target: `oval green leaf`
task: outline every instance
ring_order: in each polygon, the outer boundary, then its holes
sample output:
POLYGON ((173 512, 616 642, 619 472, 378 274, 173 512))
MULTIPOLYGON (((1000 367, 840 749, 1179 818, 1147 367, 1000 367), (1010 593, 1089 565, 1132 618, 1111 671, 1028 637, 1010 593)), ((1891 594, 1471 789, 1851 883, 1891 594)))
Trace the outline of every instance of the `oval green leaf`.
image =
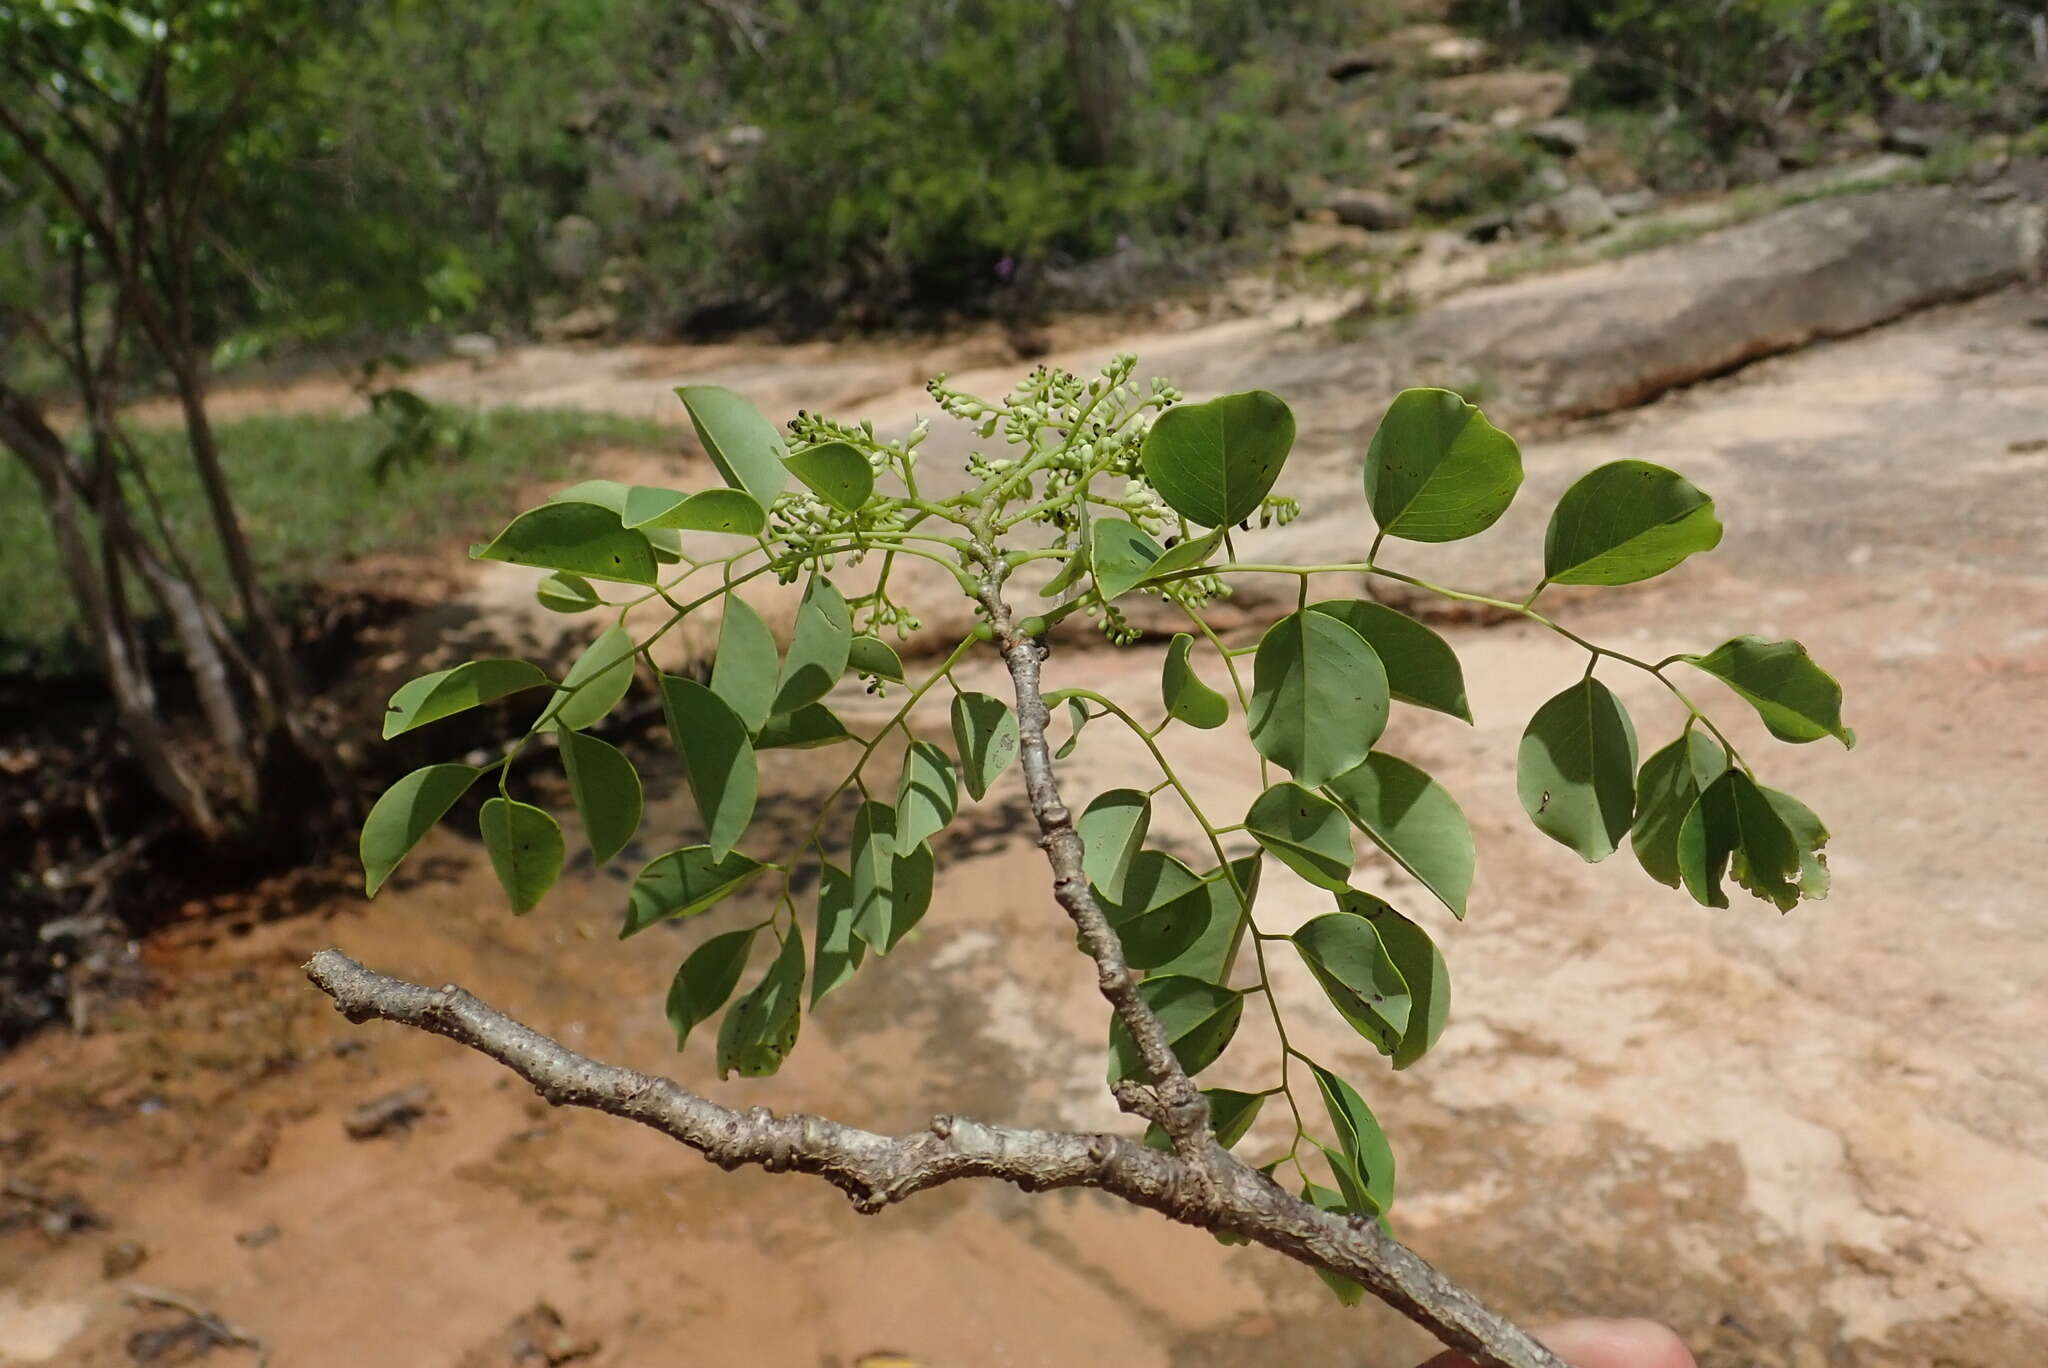
POLYGON ((1678 832, 1705 787, 1728 768, 1727 755, 1720 745, 1701 730, 1693 728, 1646 760, 1637 775, 1635 813, 1630 832, 1631 846, 1640 866, 1655 880, 1675 889, 1682 884, 1677 852, 1678 832))
POLYGON ((472 548, 471 557, 572 572, 590 578, 653 586, 657 577, 654 551, 645 538, 623 527, 617 514, 595 504, 576 502, 555 502, 524 512, 487 545, 472 548))
POLYGON ((1446 961, 1425 930, 1379 900, 1352 892, 1339 903, 1370 918, 1383 944, 1411 995, 1407 1025, 1391 1059, 1395 1070, 1404 1069, 1422 1057, 1438 1041, 1446 1021, 1451 995, 1446 961))
POLYGON ((1420 542, 1445 542, 1472 536, 1491 526, 1508 508, 1523 479, 1521 456, 1514 440, 1487 421, 1481 411, 1450 390, 1409 388, 1395 398, 1371 441, 1364 468, 1364 486, 1371 511, 1384 534, 1420 542))
POLYGON ((785 465, 822 500, 843 512, 857 513, 872 496, 875 485, 874 472, 867 457, 845 441, 831 441, 797 451, 785 458, 785 465))
POLYGON ((1084 845, 1083 869, 1091 883, 1113 901, 1122 901, 1124 881, 1149 829, 1152 812, 1149 796, 1138 790, 1121 788, 1105 791, 1091 800, 1075 825, 1084 845))
POLYGON ((1395 1160, 1391 1146, 1373 1113, 1355 1089, 1328 1069, 1311 1065, 1340 1146, 1345 1165, 1337 1168, 1340 1185, 1354 1208, 1376 1215, 1385 1213, 1393 1204, 1395 1189, 1395 1160), (1354 1191, 1350 1179, 1359 1185, 1354 1191))
POLYGON ((1633 824, 1637 749, 1634 728, 1621 702, 1606 686, 1589 675, 1540 706, 1525 730, 1518 754, 1517 779, 1521 802, 1537 828, 1593 863, 1610 856, 1633 824))
POLYGON ((630 502, 631 495, 640 495, 645 487, 635 487, 629 496, 627 523, 633 527, 632 517, 637 512, 647 515, 646 522, 637 525, 641 531, 651 533, 659 531, 694 531, 752 538, 760 536, 767 526, 766 512, 761 502, 748 492, 736 489, 710 489, 683 496, 673 491, 657 490, 649 492, 676 500, 657 510, 655 498, 647 498, 637 506, 630 502))
POLYGON ((814 1008, 823 997, 850 979, 862 963, 866 947, 855 933, 855 908, 852 880, 848 872, 826 861, 821 863, 819 893, 816 917, 816 945, 812 967, 810 1005, 814 1008))
POLYGON ((572 666, 550 702, 556 726, 576 731, 593 725, 609 714, 630 688, 634 675, 634 640, 622 627, 612 626, 593 640, 572 666))
POLYGON ((1161 689, 1163 702, 1169 716, 1190 726, 1206 730, 1222 726, 1229 718, 1229 704, 1224 696, 1204 683, 1195 672, 1190 661, 1193 638, 1187 633, 1177 633, 1170 641, 1162 666, 1161 689))
POLYGON ((1723 537, 1712 499, 1672 470, 1639 460, 1621 460, 1600 467, 1577 480, 1561 498, 1550 519, 1545 545, 1545 579, 1552 583, 1583 585, 1622 585, 1652 578, 1673 568, 1694 553, 1711 550, 1723 537))
MULTIPOLYGON (((1196 1075, 1215 1061, 1229 1044, 1242 1017, 1243 995, 1236 991, 1186 975, 1150 977, 1141 985, 1140 994, 1159 1019, 1174 1055, 1188 1075, 1196 1075)), ((1147 1077, 1140 1054, 1120 1018, 1111 1020, 1109 1082, 1147 1077)))
POLYGON ((879 954, 888 954, 921 919, 929 908, 934 878, 934 861, 930 846, 919 844, 908 855, 897 855, 897 813, 888 805, 867 801, 857 812, 853 837, 852 895, 854 906, 853 932, 879 954))
POLYGON ((1396 756, 1376 752, 1360 765, 1331 781, 1326 790, 1375 844, 1439 898, 1458 919, 1465 915, 1476 857, 1469 823, 1451 793, 1421 770, 1396 756))
POLYGON ((851 735, 836 714, 823 704, 813 702, 786 714, 778 714, 768 719, 754 736, 756 751, 780 748, 804 749, 820 747, 851 739, 851 735))
POLYGON ((1144 577, 1143 583, 1151 583, 1202 566, 1213 552, 1224 541, 1224 530, 1219 528, 1199 537, 1183 540, 1166 547, 1153 562, 1144 577))
POLYGON ((1855 744, 1854 732, 1840 722, 1842 691, 1837 681, 1817 664, 1798 641, 1767 641, 1752 634, 1731 639, 1704 656, 1689 655, 1681 658, 1719 679, 1753 705, 1772 735, 1787 742, 1804 743, 1832 735, 1849 748, 1855 744))
POLYGON ((1289 781, 1269 787, 1251 806, 1245 818, 1246 829, 1267 850, 1310 882, 1337 892, 1347 888, 1354 857, 1349 823, 1341 809, 1318 794, 1289 781))
POLYGON ((393 784, 375 803, 366 818, 360 837, 360 857, 365 873, 365 896, 374 896, 392 872, 430 828, 442 818, 482 772, 479 768, 461 764, 434 764, 412 771, 393 784))
POLYGON ((574 730, 561 729, 558 734, 566 777, 596 864, 603 865, 618 854, 633 837, 642 819, 644 803, 643 787, 636 770, 624 754, 606 742, 574 730))
POLYGON ((878 637, 866 634, 855 636, 850 643, 848 655, 848 669, 858 675, 896 682, 905 682, 905 672, 900 656, 892 646, 878 637))
POLYGON ((997 778, 1016 760, 1021 742, 1015 713, 1002 700, 980 692, 966 691, 955 695, 951 708, 951 725, 964 785, 977 803, 983 799, 997 778))
POLYGON ((1328 614, 1296 612, 1279 620, 1262 637, 1254 659, 1254 683, 1247 720, 1253 746, 1307 787, 1317 787, 1361 763, 1384 730, 1390 704, 1385 670, 1370 646, 1349 626, 1328 614))
POLYGON ((919 845, 944 830, 958 810, 958 789, 953 762, 940 747, 920 739, 907 746, 901 769, 896 804, 896 855, 909 857, 919 845))
POLYGON ((555 612, 566 614, 582 613, 603 605, 603 601, 593 586, 581 576, 565 571, 553 571, 541 579, 536 588, 536 599, 541 606, 555 612))
POLYGON ((796 1042, 800 1028, 805 955, 800 927, 790 926, 779 954, 761 981, 729 1009, 721 1024, 716 1053, 717 1070, 722 1081, 735 1071, 744 1077, 764 1077, 775 1073, 796 1042))
POLYGON ((738 715, 751 731, 760 729, 771 715, 780 660, 772 633, 758 612, 736 594, 729 593, 724 597, 719 634, 709 687, 738 715))
POLYGON ((388 702, 383 727, 385 740, 431 722, 523 690, 550 682, 547 675, 528 661, 505 658, 492 658, 468 662, 411 680, 395 691, 388 702))
MULTIPOLYGON (((1216 1088, 1200 1090, 1209 1103, 1211 1131, 1218 1145, 1226 1149, 1232 1148, 1247 1134, 1257 1118, 1266 1095, 1229 1089, 1216 1088)), ((1161 1150, 1172 1150, 1172 1141, 1163 1128, 1153 1122, 1144 1134, 1143 1143, 1150 1147, 1161 1150)))
POLYGON ((1817 816, 1799 800, 1786 793, 1760 785, 1759 790, 1793 836, 1800 858, 1800 872, 1797 884, 1798 895, 1803 899, 1816 900, 1826 898, 1832 880, 1823 850, 1831 835, 1817 816))
MULTIPOLYGON (((1304 962, 1342 1018, 1384 1054, 1393 1055, 1407 1030, 1412 1004, 1408 986, 1384 944, 1371 918, 1346 911, 1321 915, 1302 925, 1290 938, 1304 962)), ((1384 904, 1351 890, 1351 903, 1384 904)))
POLYGON ((494 797, 484 803, 480 816, 480 831, 488 856, 516 915, 531 910, 554 884, 563 866, 565 847, 561 827, 548 812, 526 803, 494 797))
POLYGON ((1687 891, 1702 905, 1723 908, 1729 905, 1721 880, 1732 864, 1735 877, 1746 889, 1786 910, 1799 901, 1799 883, 1803 875, 1800 845, 1785 820, 1749 776, 1732 767, 1705 789, 1681 825, 1677 842, 1678 865, 1687 891))
POLYGON ((1092 525, 1092 562, 1097 587, 1104 601, 1112 601, 1144 581, 1163 552, 1158 543, 1140 527, 1122 518, 1099 518, 1092 525))
POLYGON ((778 679, 771 712, 785 713, 820 699, 830 692, 847 668, 852 639, 851 616, 844 599, 828 580, 818 576, 810 582, 798 611, 793 638, 778 679))
POLYGON ((1349 625, 1373 648, 1385 671, 1392 698, 1472 722, 1461 664, 1452 647, 1435 631, 1393 607, 1362 599, 1324 601, 1309 605, 1311 611, 1326 613, 1349 625))
POLYGON ((1171 508, 1194 523, 1211 528, 1227 527, 1251 517, 1271 490, 1290 451, 1295 435, 1295 421, 1285 402, 1264 390, 1222 396, 1207 403, 1178 405, 1159 415, 1145 438, 1140 452, 1143 472, 1171 508))
POLYGON ((723 859, 741 839, 752 817, 758 797, 757 759, 744 722, 715 692, 695 681, 664 674, 660 679, 667 722, 706 829, 706 838, 715 858, 723 859))
POLYGON ((731 390, 716 386, 683 386, 675 391, 686 407, 696 433, 710 459, 730 487, 748 492, 765 508, 786 487, 789 472, 783 461, 788 449, 780 433, 749 401, 731 390))
POLYGON ((729 1000, 745 969, 757 927, 749 927, 712 936, 686 958, 673 978, 665 1003, 666 1014, 676 1038, 676 1049, 681 1052, 695 1026, 706 1020, 729 1000))
POLYGON ((737 851, 717 859, 709 847, 701 844, 671 850, 649 862, 634 881, 620 938, 624 939, 660 921, 697 915, 739 890, 765 867, 737 851))
POLYGON ((1255 853, 1228 862, 1228 874, 1220 867, 1204 876, 1203 883, 1209 894, 1210 905, 1205 922, 1189 947, 1166 962, 1152 967, 1151 972, 1163 975, 1174 974, 1190 976, 1221 984, 1228 981, 1249 919, 1248 912, 1257 895, 1263 865, 1261 855, 1255 853))

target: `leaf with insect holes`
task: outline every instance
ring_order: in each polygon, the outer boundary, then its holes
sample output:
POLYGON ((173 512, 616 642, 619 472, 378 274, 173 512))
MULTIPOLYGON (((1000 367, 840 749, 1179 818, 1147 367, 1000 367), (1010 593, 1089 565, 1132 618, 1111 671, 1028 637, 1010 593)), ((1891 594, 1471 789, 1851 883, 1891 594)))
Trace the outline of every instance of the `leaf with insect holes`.
POLYGON ((791 924, 777 956, 762 980, 727 1011, 719 1032, 716 1063, 721 1081, 735 1072, 746 1078, 774 1075, 796 1042, 800 1027, 805 966, 804 944, 800 928, 791 924))

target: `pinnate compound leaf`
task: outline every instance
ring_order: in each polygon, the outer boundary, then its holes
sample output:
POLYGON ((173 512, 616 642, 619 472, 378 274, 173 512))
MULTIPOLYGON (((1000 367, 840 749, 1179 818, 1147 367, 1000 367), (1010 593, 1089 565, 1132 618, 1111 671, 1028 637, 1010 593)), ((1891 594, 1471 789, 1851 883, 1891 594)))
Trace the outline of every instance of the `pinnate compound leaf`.
POLYGON ((603 605, 603 601, 593 586, 581 576, 565 571, 553 571, 542 578, 536 588, 536 599, 541 606, 555 612, 566 614, 581 613, 603 605))
POLYGON ((879 954, 888 954, 923 917, 930 906, 934 875, 934 861, 929 845, 919 844, 908 855, 897 855, 897 812, 888 805, 867 801, 857 812, 853 836, 852 867, 853 933, 879 954))
MULTIPOLYGON (((1229 1044, 1243 1015, 1242 993, 1193 977, 1175 975, 1147 978, 1139 992, 1161 1021, 1172 1052, 1186 1073, 1193 1076, 1213 1063, 1229 1044)), ((1110 1082, 1148 1078, 1139 1051, 1119 1017, 1113 1018, 1110 1031, 1110 1082)))
POLYGON ((780 660, 772 633, 758 612, 735 593, 724 597, 719 634, 709 686, 751 730, 759 730, 771 715, 780 660))
POLYGON ((572 797, 583 823, 595 864, 603 865, 618 854, 636 833, 643 814, 644 800, 642 783, 633 765, 621 751, 602 740, 571 729, 559 730, 561 754, 572 797))
POLYGON ((1364 467, 1364 488, 1375 519, 1385 534, 1420 542, 1445 542, 1472 536, 1491 526, 1508 508, 1523 479, 1521 456, 1515 440, 1489 423, 1478 409, 1453 392, 1440 389, 1407 389, 1395 398, 1371 441, 1364 467))
POLYGON ((866 946, 854 932, 855 907, 851 874, 827 861, 821 863, 819 893, 816 922, 816 943, 811 980, 811 1003, 812 1009, 827 994, 851 979, 864 959, 866 946))
POLYGON ((1330 1070, 1311 1065, 1339 1143, 1344 1166, 1333 1164, 1346 1198, 1355 1209, 1371 1215, 1382 1215, 1392 1206, 1395 1190, 1395 1161, 1393 1151, 1373 1113, 1356 1090, 1330 1070))
POLYGON ((890 644, 878 637, 866 634, 855 636, 849 645, 848 668, 856 674, 896 682, 905 681, 905 671, 899 654, 890 644))
POLYGON ((657 568, 654 551, 645 537, 624 527, 615 511, 594 504, 578 502, 552 502, 521 514, 489 543, 472 549, 472 557, 569 572, 590 578, 647 585, 655 584, 657 568))
POLYGON ((1729 904, 1721 881, 1730 868, 1741 885, 1785 911, 1797 904, 1803 871, 1800 845, 1784 818, 1749 776, 1733 767, 1705 788, 1681 825, 1677 842, 1678 867, 1688 892, 1701 904, 1725 909, 1729 904))
POLYGON ((1470 826, 1455 798, 1438 782, 1409 762, 1383 752, 1375 752, 1359 765, 1330 781, 1326 789, 1350 818, 1382 851, 1433 892, 1459 920, 1465 915, 1476 859, 1470 826))
POLYGON ((554 723, 563 729, 580 730, 602 721, 625 695, 633 681, 635 644, 629 632, 615 625, 596 637, 573 664, 550 702, 554 723))
POLYGON ((1354 889, 1338 903, 1347 910, 1317 916, 1296 930, 1291 938, 1304 963, 1345 1021, 1386 1055, 1394 1054, 1408 1027, 1412 1002, 1408 986, 1382 941, 1372 917, 1350 909, 1365 907, 1380 911, 1386 905, 1354 889))
POLYGON ((896 809, 896 855, 908 856, 921 844, 945 829, 957 812, 958 792, 954 766, 942 748, 923 740, 912 742, 905 752, 898 789, 896 809))
POLYGON ((1545 546, 1545 579, 1552 583, 1582 585, 1622 585, 1652 578, 1673 568, 1689 556, 1717 546, 1723 533, 1711 499, 1676 472, 1641 460, 1621 460, 1601 466, 1576 481, 1561 498, 1550 520, 1545 546))
POLYGON ((780 433, 749 401, 731 390, 716 386, 683 386, 676 390, 710 459, 730 487, 746 491, 767 507, 787 484, 789 472, 783 461, 788 449, 780 433))
POLYGON ((1637 748, 1633 726, 1621 702, 1605 685, 1589 675, 1541 705, 1524 731, 1518 756, 1518 789, 1523 806, 1537 828, 1593 863, 1612 855, 1633 821, 1637 748))
POLYGON ((1162 413, 1144 438, 1140 460, 1146 476, 1169 506, 1192 522, 1208 528, 1223 528, 1243 521, 1257 511, 1277 479, 1295 438, 1295 421, 1285 402, 1263 390, 1223 396, 1205 403, 1178 405, 1162 413))
POLYGON ((761 981, 730 1008, 721 1023, 717 1048, 717 1067, 721 1081, 735 1071, 743 1077, 765 1077, 775 1073, 796 1043, 800 1027, 805 969, 804 943, 800 929, 792 924, 776 958, 761 981))
MULTIPOLYGON (((1218 1088, 1201 1090, 1210 1103, 1212 1131, 1218 1144, 1225 1149, 1231 1148, 1244 1137, 1256 1120, 1265 1099, 1265 1094, 1218 1088)), ((1172 1140, 1158 1123, 1151 1123, 1143 1138, 1143 1144, 1164 1151, 1172 1150, 1172 1140)))
POLYGON ((847 603, 829 581, 819 576, 810 582, 798 611, 794 635, 776 686, 771 712, 784 713, 825 697, 837 683, 847 668, 852 639, 851 618, 847 603))
POLYGON ((480 831, 489 858, 515 914, 522 914, 534 908, 558 878, 564 862, 565 844, 560 826, 548 812, 525 803, 494 796, 484 804, 480 816, 480 831))
POLYGON ((1138 526, 1125 519, 1104 517, 1095 521, 1092 528, 1092 562, 1097 586, 1104 601, 1112 601, 1143 582, 1162 553, 1159 544, 1138 526))
POLYGON ((875 485, 874 473, 867 457, 846 441, 830 441, 791 453, 785 460, 787 467, 822 500, 843 512, 857 513, 872 496, 875 485))
POLYGON ((624 939, 660 921, 692 916, 704 912, 746 885, 766 866, 736 851, 717 859, 707 845, 695 845, 671 850, 649 862, 634 881, 620 938, 624 939))
POLYGON ((522 690, 550 682, 546 674, 528 661, 505 658, 492 658, 468 662, 416 678, 397 688, 388 702, 383 727, 383 737, 387 740, 415 728, 522 690))
POLYGON ((1247 720, 1253 746, 1307 787, 1318 787, 1362 762, 1384 729, 1390 708, 1385 671, 1369 644, 1345 623, 1325 613, 1297 612, 1280 619, 1262 637, 1254 659, 1254 683, 1247 720))
POLYGON ((1334 891, 1346 889, 1354 859, 1349 822, 1341 809, 1318 794, 1289 781, 1269 787, 1249 808, 1244 825, 1261 846, 1312 883, 1334 891))
POLYGON ((1204 683, 1195 672, 1190 661, 1193 637, 1181 632, 1171 639, 1163 662, 1161 688, 1163 702, 1169 716, 1199 729, 1213 729, 1224 724, 1229 718, 1229 705, 1224 696, 1204 683))
POLYGON ((850 734, 836 714, 822 703, 809 703, 790 713, 771 716, 755 734, 754 745, 757 751, 777 748, 806 749, 824 746, 851 739, 850 734))
POLYGON ((758 796, 758 763, 744 722, 714 691, 695 681, 663 674, 660 680, 668 725, 706 829, 706 838, 715 857, 722 859, 742 838, 754 812, 758 796))
POLYGON ((360 837, 360 858, 365 870, 365 896, 374 896, 392 872, 430 828, 440 820, 483 771, 476 767, 460 764, 434 764, 417 769, 399 779, 377 800, 366 818, 360 837))
POLYGON ((1637 775, 1635 814, 1630 834, 1631 845, 1639 864, 1653 879, 1674 889, 1682 885, 1677 852, 1679 830, 1704 789, 1729 768, 1726 753, 1714 739, 1694 728, 1646 759, 1637 775))
POLYGON ((969 691, 956 694, 951 707, 951 727, 965 787, 977 802, 982 800, 999 776, 1016 760, 1020 745, 1018 723, 1012 710, 1000 699, 984 693, 969 691))
POLYGON ((1698 668, 1718 678, 1753 706, 1773 736, 1788 742, 1805 743, 1833 735, 1847 747, 1854 747, 1855 733, 1841 723, 1842 690, 1836 680, 1820 667, 1798 641, 1768 641, 1756 636, 1740 636, 1727 641, 1708 654, 1682 657, 1698 668))
POLYGON ((1310 605, 1310 611, 1326 613, 1346 623, 1369 644, 1384 668, 1392 698, 1472 722, 1461 664, 1452 647, 1435 631, 1393 607, 1362 599, 1327 600, 1310 605))
POLYGON ((1107 791, 1094 797, 1075 824, 1084 846, 1083 869, 1092 884, 1113 901, 1122 899, 1125 879, 1149 829, 1152 812, 1150 797, 1139 790, 1120 788, 1107 791))
POLYGON ((749 927, 712 936, 686 958, 673 978, 666 1000, 666 1014, 676 1038, 676 1049, 683 1050, 694 1027, 706 1020, 729 1000, 745 969, 757 927, 749 927))

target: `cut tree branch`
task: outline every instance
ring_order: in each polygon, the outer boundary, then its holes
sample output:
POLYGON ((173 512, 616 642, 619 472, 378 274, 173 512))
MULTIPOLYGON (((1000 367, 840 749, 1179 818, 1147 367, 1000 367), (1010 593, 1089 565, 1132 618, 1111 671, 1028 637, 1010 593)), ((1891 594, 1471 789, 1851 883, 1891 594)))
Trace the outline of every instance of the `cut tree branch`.
POLYGON ((589 1059, 504 1014, 453 984, 434 989, 370 971, 336 949, 317 952, 304 966, 308 977, 353 1022, 381 1019, 437 1034, 496 1060, 518 1074, 551 1104, 587 1107, 642 1124, 669 1136, 728 1170, 749 1165, 818 1175, 847 1194, 857 1209, 871 1214, 917 1193, 962 1178, 995 1178, 1030 1192, 1065 1187, 1091 1187, 1199 1228, 1237 1233, 1259 1244, 1359 1282, 1483 1368, 1570 1368, 1563 1361, 1485 1307, 1369 1220, 1320 1211, 1287 1193, 1269 1178, 1216 1148, 1205 1181, 1195 1181, 1185 1160, 1121 1136, 1016 1129, 943 1114, 921 1131, 891 1137, 812 1115, 731 1109, 691 1092, 672 1080, 589 1059))

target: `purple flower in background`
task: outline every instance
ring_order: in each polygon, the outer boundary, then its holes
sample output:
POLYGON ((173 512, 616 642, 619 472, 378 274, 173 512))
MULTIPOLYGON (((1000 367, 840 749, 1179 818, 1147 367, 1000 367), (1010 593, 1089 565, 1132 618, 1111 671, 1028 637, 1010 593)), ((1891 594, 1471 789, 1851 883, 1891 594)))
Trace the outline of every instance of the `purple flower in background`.
POLYGON ((1006 254, 995 264, 994 273, 998 279, 1005 282, 1010 281, 1015 273, 1016 263, 1013 256, 1006 254))

